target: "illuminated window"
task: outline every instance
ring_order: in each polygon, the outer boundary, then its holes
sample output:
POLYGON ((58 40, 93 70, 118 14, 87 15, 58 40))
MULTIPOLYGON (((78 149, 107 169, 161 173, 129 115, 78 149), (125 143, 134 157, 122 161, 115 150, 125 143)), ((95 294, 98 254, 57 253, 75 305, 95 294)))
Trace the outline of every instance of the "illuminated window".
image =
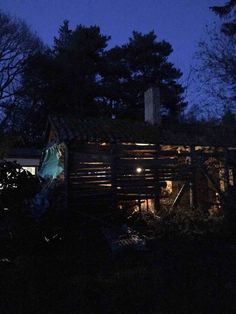
POLYGON ((225 192, 225 172, 224 168, 221 168, 219 171, 219 180, 220 190, 223 192, 225 192))
POLYGON ((234 178, 233 169, 229 169, 229 184, 232 186, 234 186, 234 178))
POLYGON ((32 166, 23 166, 22 168, 25 170, 29 171, 32 175, 35 175, 36 173, 36 167, 32 166))
POLYGON ((172 181, 166 181, 166 190, 170 193, 172 193, 173 186, 172 181))

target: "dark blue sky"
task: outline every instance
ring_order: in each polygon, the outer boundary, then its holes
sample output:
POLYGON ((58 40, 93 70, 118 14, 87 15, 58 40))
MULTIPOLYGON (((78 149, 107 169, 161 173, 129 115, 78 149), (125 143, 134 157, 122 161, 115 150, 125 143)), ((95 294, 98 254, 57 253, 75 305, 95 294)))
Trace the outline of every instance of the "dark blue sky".
POLYGON ((111 44, 112 45, 125 43, 133 30, 141 31, 145 33, 151 30, 155 31, 159 39, 164 39, 170 42, 174 49, 171 61, 184 72, 183 82, 187 76, 193 55, 196 50, 197 43, 203 35, 205 25, 217 19, 209 9, 210 6, 225 3, 225 0, 0 0, 0 8, 12 15, 22 18, 36 31, 43 41, 49 44, 53 44, 53 38, 57 33, 58 28, 64 19, 68 19, 72 29, 76 24, 93 25, 95 24, 100 26, 101 32, 112 37, 111 44))

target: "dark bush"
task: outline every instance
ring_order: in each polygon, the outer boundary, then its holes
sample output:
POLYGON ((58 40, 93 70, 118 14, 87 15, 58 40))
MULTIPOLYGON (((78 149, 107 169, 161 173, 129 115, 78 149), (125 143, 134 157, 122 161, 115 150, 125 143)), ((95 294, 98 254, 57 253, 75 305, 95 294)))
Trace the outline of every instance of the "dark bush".
POLYGON ((24 206, 26 200, 32 198, 35 194, 38 188, 38 180, 29 172, 25 170, 18 164, 16 162, 2 161, 0 164, 0 212, 7 209, 11 211, 22 210, 24 206))
POLYGON ((225 198, 223 206, 223 211, 227 227, 228 233, 229 236, 234 238, 235 240, 236 238, 236 188, 235 186, 231 186, 233 187, 230 187, 225 197, 225 198))

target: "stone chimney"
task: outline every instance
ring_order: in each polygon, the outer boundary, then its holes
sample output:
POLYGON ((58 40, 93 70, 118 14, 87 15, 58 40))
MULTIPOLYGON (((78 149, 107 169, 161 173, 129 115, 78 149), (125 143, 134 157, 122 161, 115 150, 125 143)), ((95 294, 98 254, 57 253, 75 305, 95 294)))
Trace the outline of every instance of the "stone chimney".
POLYGON ((145 122, 146 122, 153 125, 159 125, 161 124, 160 105, 160 91, 159 87, 156 86, 154 87, 155 86, 151 87, 146 91, 144 95, 145 109, 145 122))

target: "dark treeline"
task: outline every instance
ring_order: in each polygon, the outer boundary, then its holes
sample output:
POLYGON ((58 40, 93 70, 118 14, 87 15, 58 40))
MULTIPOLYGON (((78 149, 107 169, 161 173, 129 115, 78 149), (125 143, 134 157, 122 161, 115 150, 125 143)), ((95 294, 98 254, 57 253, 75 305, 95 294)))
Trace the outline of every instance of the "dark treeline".
POLYGON ((172 51, 171 45, 164 41, 158 42, 154 32, 143 34, 134 31, 126 44, 107 49, 110 37, 102 35, 98 26, 92 26, 88 27, 79 25, 73 31, 69 27, 69 22, 65 21, 59 29, 59 34, 54 39, 54 48, 34 55, 27 60, 23 80, 23 95, 27 96, 44 104, 49 112, 71 113, 76 111, 82 117, 98 115, 103 116, 111 116, 112 111, 119 117, 138 119, 143 120, 143 93, 150 85, 159 84, 162 90, 162 103, 167 115, 175 119, 185 106, 182 98, 183 88, 177 81, 183 74, 167 60, 172 51))
MULTIPOLYGON (((54 39, 53 47, 46 47, 23 21, 11 17, 0 11, 0 24, 1 28, 0 37, 0 107, 3 114, 0 120, 0 131, 6 130, 18 135, 26 145, 33 140, 37 143, 42 134, 48 114, 75 114, 82 118, 91 116, 124 118, 143 121, 144 111, 144 91, 154 84, 160 86, 163 121, 176 122, 187 106, 183 96, 184 88, 179 82, 182 74, 168 59, 173 51, 171 44, 164 40, 160 41, 154 31, 144 34, 134 31, 125 44, 109 48, 110 37, 102 34, 98 26, 89 26, 77 25, 74 29, 70 29, 69 21, 65 20, 60 27, 54 39)), ((213 12, 223 18, 219 36, 209 40, 209 44, 204 43, 199 49, 201 64, 198 69, 198 80, 202 80, 202 85, 210 95, 218 98, 216 104, 224 108, 222 112, 228 116, 234 107, 235 101, 235 10, 235 0, 231 0, 221 7, 212 7, 213 12), (227 38, 227 45, 223 46, 222 51, 218 51, 215 47, 221 47, 222 35, 227 38)), ((204 105, 198 103, 196 107, 200 108, 204 105)))
MULTIPOLYGON (((171 121, 176 121, 186 105, 183 99, 184 88, 177 80, 183 75, 168 59, 173 50, 170 44, 165 41, 158 41, 154 31, 144 34, 134 31, 126 44, 108 49, 110 37, 101 34, 99 26, 88 26, 78 25, 73 31, 69 26, 69 21, 65 20, 60 27, 52 48, 45 47, 38 38, 38 48, 24 58, 21 64, 21 71, 10 98, 2 100, 1 104, 8 119, 4 126, 13 129, 24 138, 28 137, 37 139, 37 134, 42 134, 42 130, 47 114, 76 114, 82 118, 91 116, 108 117, 114 115, 118 118, 125 118, 143 121, 144 109, 144 91, 153 85, 159 85, 161 89, 161 102, 164 115, 171 121)), ((2 13, 1 17, 14 25, 17 21, 2 13)), ((24 23, 18 20, 18 24, 24 23)))

